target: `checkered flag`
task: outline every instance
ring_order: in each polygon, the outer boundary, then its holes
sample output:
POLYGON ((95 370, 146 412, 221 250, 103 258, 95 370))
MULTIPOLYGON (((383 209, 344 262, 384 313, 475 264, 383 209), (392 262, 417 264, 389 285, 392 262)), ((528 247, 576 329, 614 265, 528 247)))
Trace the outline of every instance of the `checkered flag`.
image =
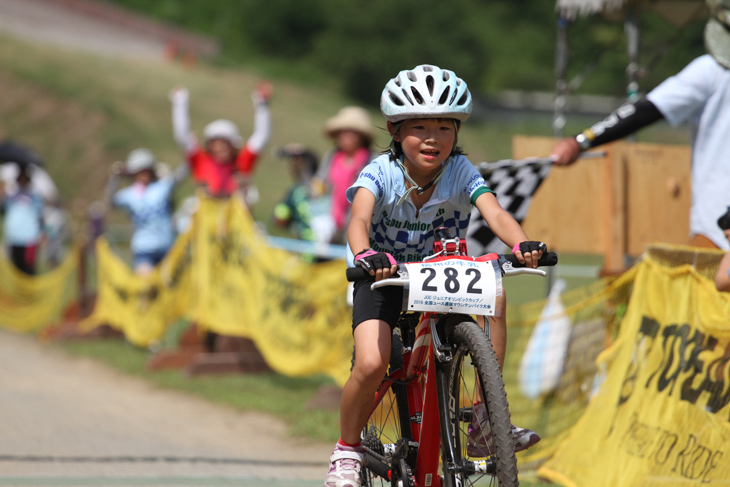
MULTIPOLYGON (((525 217, 535 192, 550 171, 553 161, 549 158, 528 158, 519 160, 505 160, 492 163, 482 163, 477 167, 485 180, 487 187, 495 191, 499 203, 506 210, 521 224, 525 217)), ((498 239, 485 222, 475 206, 472 211, 466 238, 469 254, 475 256, 492 252, 503 253, 508 250, 505 244, 498 239)))

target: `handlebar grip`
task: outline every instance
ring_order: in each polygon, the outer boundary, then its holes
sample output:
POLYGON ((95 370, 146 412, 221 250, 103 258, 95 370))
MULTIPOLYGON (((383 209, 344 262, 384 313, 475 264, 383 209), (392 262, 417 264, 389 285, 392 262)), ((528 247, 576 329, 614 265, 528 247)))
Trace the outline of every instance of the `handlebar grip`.
MULTIPOLYGON (((542 256, 538 261, 538 267, 549 266, 555 266, 558 262, 558 257, 557 253, 553 252, 545 252, 542 256)), ((525 264, 519 262, 514 254, 504 254, 500 257, 502 257, 507 261, 511 262, 513 267, 518 268, 525 267, 525 264)))
POLYGON ((371 277, 368 271, 367 271, 361 267, 351 267, 346 269, 346 277, 348 282, 354 282, 364 280, 371 277))

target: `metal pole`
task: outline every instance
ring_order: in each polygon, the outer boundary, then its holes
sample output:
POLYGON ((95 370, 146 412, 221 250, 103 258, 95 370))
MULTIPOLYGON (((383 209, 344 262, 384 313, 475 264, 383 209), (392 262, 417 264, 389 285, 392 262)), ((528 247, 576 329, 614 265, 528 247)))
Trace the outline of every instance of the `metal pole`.
POLYGON ((625 33, 627 40, 627 50, 628 58, 627 75, 628 79, 627 92, 627 97, 628 101, 634 101, 639 95, 639 84, 638 82, 640 69, 638 60, 640 45, 640 32, 639 17, 640 9, 638 5, 632 2, 626 6, 626 18, 624 24, 625 33))
POLYGON ((556 94, 554 102, 554 110, 553 133, 555 138, 562 138, 564 134, 564 130, 566 123, 566 109, 568 89, 568 83, 566 78, 569 59, 569 49, 568 34, 569 20, 560 14, 557 21, 556 57, 555 62, 556 88, 556 94))

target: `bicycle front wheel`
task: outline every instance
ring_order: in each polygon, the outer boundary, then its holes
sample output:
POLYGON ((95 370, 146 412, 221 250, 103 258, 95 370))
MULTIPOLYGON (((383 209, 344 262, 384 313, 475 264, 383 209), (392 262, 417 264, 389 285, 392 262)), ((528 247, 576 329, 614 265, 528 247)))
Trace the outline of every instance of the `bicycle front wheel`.
POLYGON ((452 449, 443 449, 453 451, 453 459, 444 458, 444 464, 451 463, 451 469, 444 468, 446 485, 497 485, 503 487, 519 486, 509 410, 503 379, 494 350, 484 331, 475 322, 462 322, 455 326, 448 340, 455 348, 446 383, 449 407, 446 424, 446 436, 451 443, 452 449), (461 483, 456 479, 461 476, 461 483))

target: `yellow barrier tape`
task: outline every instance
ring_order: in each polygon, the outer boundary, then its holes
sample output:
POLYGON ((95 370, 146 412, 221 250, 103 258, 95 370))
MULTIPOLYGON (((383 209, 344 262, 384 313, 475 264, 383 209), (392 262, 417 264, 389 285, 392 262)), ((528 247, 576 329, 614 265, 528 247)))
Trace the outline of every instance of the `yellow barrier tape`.
POLYGON ((730 484, 730 342, 730 295, 717 293, 712 282, 687 264, 671 268, 649 254, 638 264, 630 304, 623 319, 617 340, 599 356, 598 362, 607 369, 605 380, 583 415, 549 461, 537 471, 539 476, 567 486, 625 486, 726 485, 730 484))
POLYGON ((80 325, 86 331, 105 323, 122 331, 131 342, 141 346, 150 346, 161 339, 169 323, 182 317, 195 321, 200 327, 223 335, 247 337, 253 340, 270 367, 280 373, 292 376, 304 376, 319 373, 328 374, 342 386, 348 377, 352 343, 351 318, 346 299, 345 262, 339 261, 317 264, 304 263, 297 254, 267 247, 264 240, 257 234, 250 213, 236 200, 220 200, 202 198, 191 231, 177 239, 174 247, 153 274, 145 278, 136 277, 126 264, 113 253, 104 239, 97 243, 99 279, 96 307, 92 315, 80 325))
POLYGON ((40 330, 52 324, 53 320, 59 317, 70 298, 70 294, 75 290, 75 279, 77 268, 77 252, 73 246, 62 263, 56 268, 45 274, 30 276, 18 270, 4 254, 0 254, 0 326, 7 329, 18 332, 28 332, 40 330))
POLYGON ((90 316, 78 324, 80 331, 87 331, 104 324, 121 331, 129 341, 139 346, 149 346, 161 338, 170 322, 188 314, 188 308, 191 298, 191 253, 190 244, 191 232, 178 238, 169 253, 149 276, 141 277, 134 274, 127 264, 113 253, 105 239, 100 238, 96 244, 98 272, 97 296, 94 310, 90 316))

